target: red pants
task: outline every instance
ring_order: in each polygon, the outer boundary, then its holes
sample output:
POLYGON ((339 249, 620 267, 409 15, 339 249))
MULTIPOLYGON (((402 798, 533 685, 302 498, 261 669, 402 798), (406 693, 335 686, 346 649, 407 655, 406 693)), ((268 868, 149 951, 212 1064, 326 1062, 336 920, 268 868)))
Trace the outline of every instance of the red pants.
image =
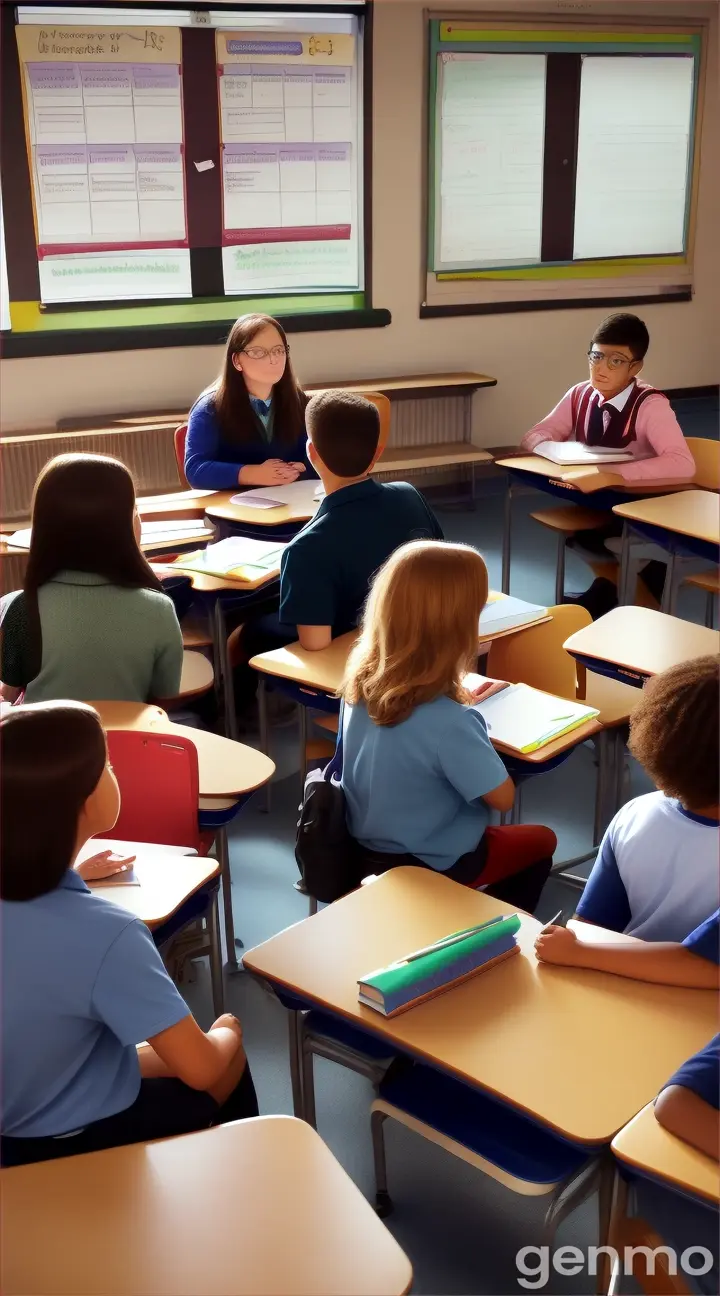
MULTIPOLYGON (((530 913, 534 912, 552 865, 552 857, 558 843, 555 833, 543 825, 488 826, 476 849, 459 858, 444 875, 472 888, 481 887, 491 896, 530 913)), ((360 846, 364 876, 373 873, 383 873, 394 867, 411 865, 427 868, 432 867, 412 854, 394 854, 375 852, 360 846)))

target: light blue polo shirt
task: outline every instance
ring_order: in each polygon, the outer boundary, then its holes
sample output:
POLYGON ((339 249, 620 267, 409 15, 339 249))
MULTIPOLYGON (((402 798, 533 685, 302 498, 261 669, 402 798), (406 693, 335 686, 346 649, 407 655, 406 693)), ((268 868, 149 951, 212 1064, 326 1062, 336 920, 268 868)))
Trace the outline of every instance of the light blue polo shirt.
POLYGON ((483 717, 475 710, 444 697, 417 707, 406 720, 395 726, 377 726, 369 717, 364 706, 344 706, 342 785, 345 793, 348 827, 351 835, 367 848, 389 853, 412 853, 438 871, 447 871, 462 856, 477 847, 489 821, 490 809, 480 798, 503 783, 508 773, 490 742, 483 717))
POLYGON ((636 798, 625 804, 609 825, 576 913, 586 921, 650 941, 681 942, 720 906, 720 839, 718 822, 685 810, 678 802, 659 791, 636 798))
POLYGON ((1 902, 2 949, 2 1133, 10 1137, 44 1137, 71 1132, 126 1109, 136 1100, 140 1086, 140 1074, 135 1045, 180 1022, 190 1011, 167 974, 147 927, 126 911, 90 891, 78 874, 68 869, 57 889, 28 902, 1 902))

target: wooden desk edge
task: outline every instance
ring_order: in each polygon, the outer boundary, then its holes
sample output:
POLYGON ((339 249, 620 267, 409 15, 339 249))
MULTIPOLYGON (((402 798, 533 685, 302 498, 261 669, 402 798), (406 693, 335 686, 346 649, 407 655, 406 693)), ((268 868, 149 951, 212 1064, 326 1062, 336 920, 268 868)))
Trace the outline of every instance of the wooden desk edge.
MULTIPOLYGON (((392 1031, 384 1032, 377 1028, 381 1022, 393 1021, 358 1005, 359 1010, 357 1017, 340 1006, 331 1004, 298 987, 294 984, 253 964, 252 955, 255 951, 251 950, 242 955, 243 966, 253 975, 275 987, 280 987, 306 1002, 341 1018, 357 1028, 373 1031, 374 1020, 379 1020, 373 1033, 394 1042, 392 1031), (360 1016, 360 1010, 373 1016, 360 1016)), ((448 1066, 440 1066, 436 1057, 421 1048, 403 1041, 402 1050, 427 1062, 435 1069, 482 1093, 487 1093, 504 1102, 514 1110, 525 1115, 537 1125, 540 1119, 527 1108, 510 1100, 501 1090, 469 1080, 460 1072, 448 1066)), ((544 1124, 562 1137, 589 1148, 598 1148, 610 1143, 616 1131, 609 1132, 606 1137, 588 1139, 567 1131, 545 1119, 544 1124)))

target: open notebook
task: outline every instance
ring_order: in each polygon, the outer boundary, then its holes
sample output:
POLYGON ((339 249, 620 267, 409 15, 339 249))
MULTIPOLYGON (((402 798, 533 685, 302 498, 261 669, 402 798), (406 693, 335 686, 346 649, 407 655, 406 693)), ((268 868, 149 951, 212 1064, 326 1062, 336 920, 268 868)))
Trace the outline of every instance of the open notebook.
POLYGON ((228 577, 234 580, 256 581, 265 574, 279 570, 282 554, 286 546, 275 541, 263 541, 241 536, 232 536, 209 546, 205 549, 178 558, 174 564, 183 570, 197 571, 220 578, 228 577))
POLYGON ((479 634, 481 638, 485 634, 490 635, 532 624, 548 617, 547 608, 512 596, 507 596, 491 591, 486 604, 482 611, 479 621, 479 634))
POLYGON ((599 715, 599 711, 582 703, 569 701, 540 691, 523 684, 513 684, 491 697, 476 704, 474 708, 484 717, 491 739, 524 754, 537 750, 599 715))
POLYGON ((95 838, 87 841, 78 853, 77 862, 82 862, 97 854, 110 851, 116 856, 127 858, 134 857, 134 863, 122 872, 100 879, 94 879, 88 882, 88 886, 101 888, 125 886, 141 886, 142 863, 170 857, 197 855, 195 848, 108 839, 95 838))
POLYGON ((583 443, 574 441, 557 442, 553 441, 546 441, 535 446, 534 453, 555 463, 568 466, 620 462, 632 459, 632 453, 616 449, 607 449, 597 446, 588 446, 583 443))

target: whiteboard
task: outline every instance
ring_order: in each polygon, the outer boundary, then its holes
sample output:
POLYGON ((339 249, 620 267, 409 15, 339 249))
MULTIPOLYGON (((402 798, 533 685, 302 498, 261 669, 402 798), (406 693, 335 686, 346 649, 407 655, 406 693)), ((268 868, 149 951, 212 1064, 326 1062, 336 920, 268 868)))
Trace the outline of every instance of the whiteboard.
POLYGON ((472 54, 439 54, 436 128, 435 227, 434 269, 443 270, 535 263, 541 258, 546 64, 546 55, 472 54))
POLYGON ((0 194, 0 330, 9 330, 11 326, 6 255, 2 206, 2 199, 0 194))
POLYGON ((584 56, 581 84, 574 247, 574 258, 675 254, 684 252, 693 103, 694 65, 693 56, 584 56))

